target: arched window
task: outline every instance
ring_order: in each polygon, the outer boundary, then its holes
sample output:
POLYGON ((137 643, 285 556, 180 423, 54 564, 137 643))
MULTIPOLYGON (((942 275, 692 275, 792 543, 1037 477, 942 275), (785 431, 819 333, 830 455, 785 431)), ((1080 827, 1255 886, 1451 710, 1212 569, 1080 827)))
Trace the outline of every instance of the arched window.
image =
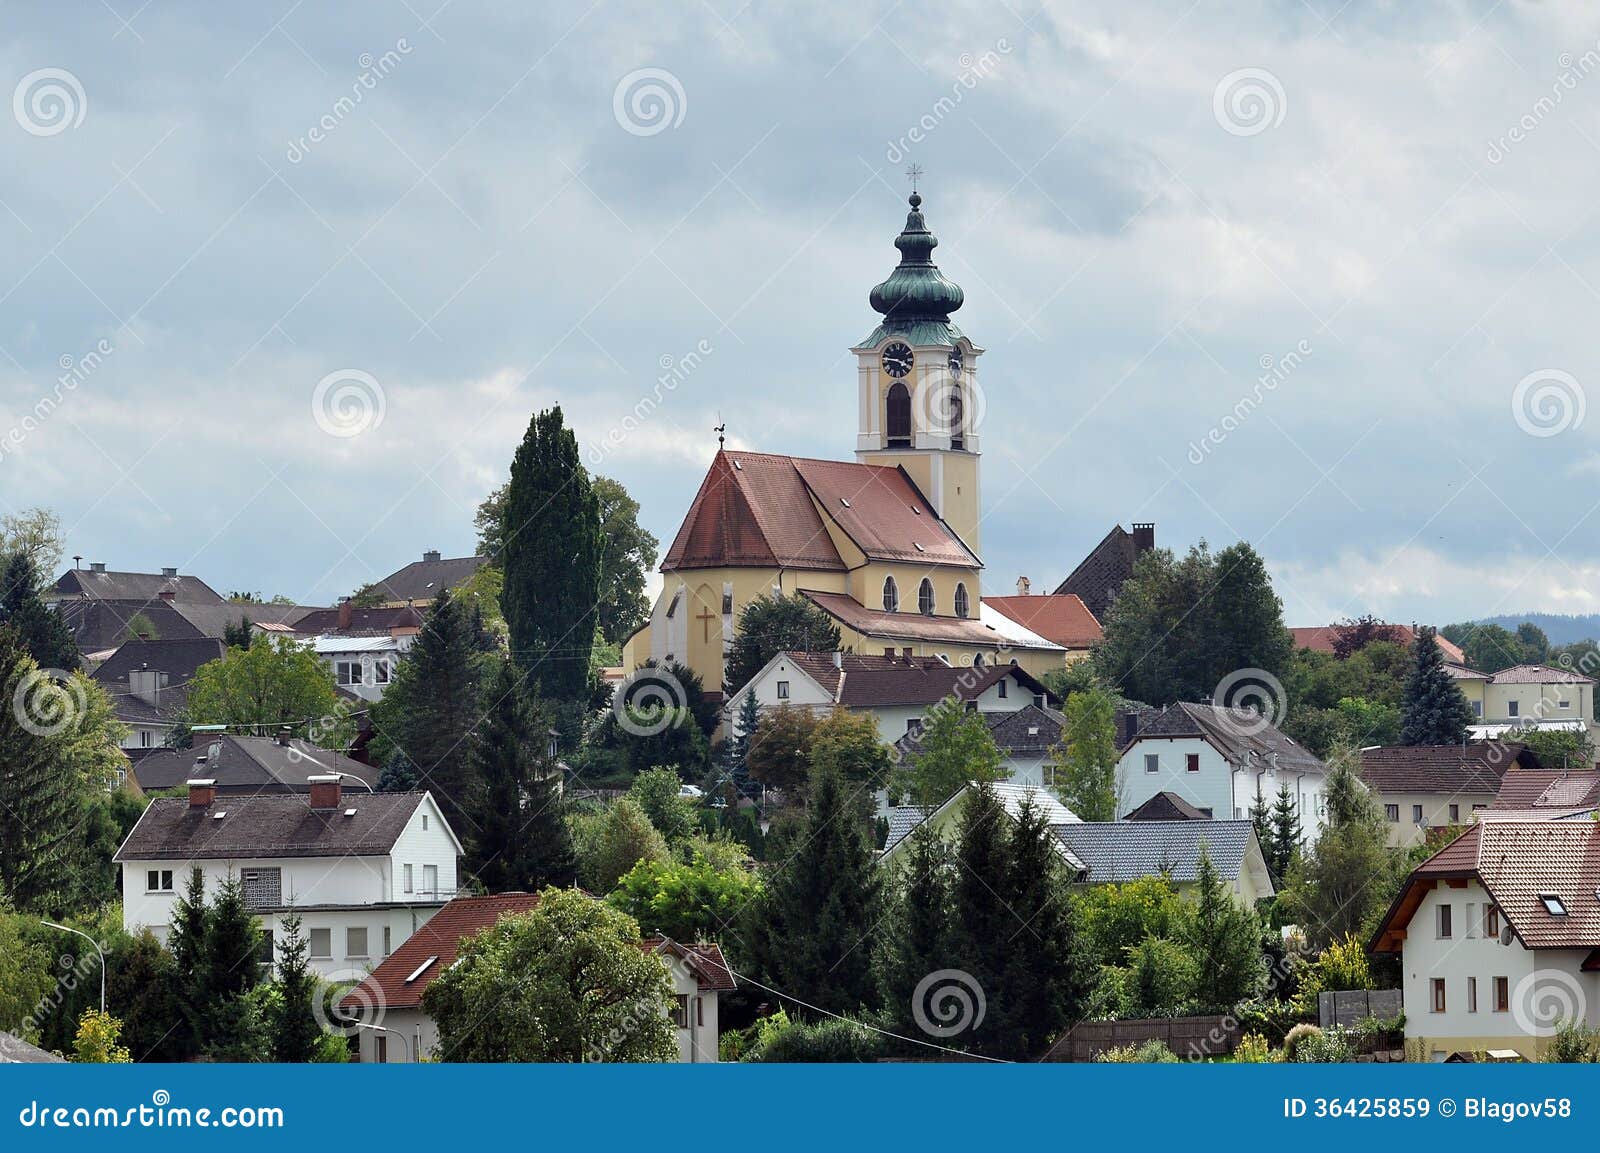
POLYGON ((983 654, 981 652, 975 654, 973 658, 973 668, 980 668, 984 666, 985 662, 983 654))
POLYGON ((929 579, 923 578, 919 585, 918 596, 918 608, 921 615, 934 615, 935 604, 934 589, 929 579))
POLYGON ((897 381, 891 386, 887 395, 887 410, 886 417, 887 447, 911 447, 911 400, 909 392, 905 384, 897 381))
POLYGON ((969 598, 964 583, 958 583, 954 595, 954 609, 957 617, 964 618, 969 617, 970 607, 969 598))
POLYGON ((952 384, 949 406, 949 424, 952 449, 964 449, 964 415, 962 386, 958 383, 952 384))
POLYGON ((892 575, 885 578, 882 598, 884 610, 888 612, 898 612, 898 591, 896 583, 892 575))

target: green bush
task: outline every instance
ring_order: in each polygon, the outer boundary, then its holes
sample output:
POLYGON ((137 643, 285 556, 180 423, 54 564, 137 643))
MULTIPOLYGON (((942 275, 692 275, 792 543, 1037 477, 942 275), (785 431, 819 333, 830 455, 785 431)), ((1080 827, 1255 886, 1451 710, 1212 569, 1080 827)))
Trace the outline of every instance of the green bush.
POLYGON ((1320 1037, 1322 1031, 1318 1026, 1306 1023, 1301 1023, 1295 1025, 1287 1031, 1283 1043, 1284 1060, 1291 1062, 1297 1061, 1299 1047, 1310 1037, 1320 1037))
POLYGON ((1178 1063, 1179 1059, 1162 1041, 1151 1039, 1137 1046, 1130 1045, 1110 1048, 1095 1055, 1094 1060, 1100 1063, 1178 1063))
POLYGON ((768 1063, 857 1063, 873 1061, 881 1054, 880 1037, 853 1020, 830 1019, 816 1024, 798 1023, 780 1031, 753 1053, 750 1059, 768 1063))
POLYGON ((1560 1022, 1553 1038, 1543 1057, 1544 1062, 1557 1063, 1595 1063, 1600 1060, 1600 1030, 1589 1029, 1580 1020, 1560 1022))
POLYGON ((1354 1055, 1349 1032, 1339 1028, 1330 1028, 1303 1035, 1294 1047, 1292 1061, 1299 1063, 1344 1063, 1353 1059, 1354 1055))
POLYGON ((1278 1060, 1279 1055, 1262 1034, 1252 1032, 1244 1035, 1240 1040, 1234 1051, 1234 1060, 1239 1063, 1270 1063, 1278 1060))
POLYGON ((1140 944, 1129 949, 1129 976, 1127 984, 1131 1013, 1152 1017, 1181 1015, 1192 1000, 1198 973, 1198 962, 1180 942, 1147 936, 1140 944))

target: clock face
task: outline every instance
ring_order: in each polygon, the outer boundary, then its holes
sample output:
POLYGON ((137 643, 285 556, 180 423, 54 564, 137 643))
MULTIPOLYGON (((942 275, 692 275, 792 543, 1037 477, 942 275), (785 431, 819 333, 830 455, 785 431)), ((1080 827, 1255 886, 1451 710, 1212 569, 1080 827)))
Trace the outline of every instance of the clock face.
POLYGON ((905 376, 913 367, 913 355, 911 349, 903 343, 897 342, 887 346, 882 355, 882 363, 885 370, 891 377, 899 378, 905 376))
POLYGON ((959 378, 962 374, 964 370, 964 364, 962 355, 960 351, 956 350, 951 353, 948 360, 948 366, 951 374, 959 378))

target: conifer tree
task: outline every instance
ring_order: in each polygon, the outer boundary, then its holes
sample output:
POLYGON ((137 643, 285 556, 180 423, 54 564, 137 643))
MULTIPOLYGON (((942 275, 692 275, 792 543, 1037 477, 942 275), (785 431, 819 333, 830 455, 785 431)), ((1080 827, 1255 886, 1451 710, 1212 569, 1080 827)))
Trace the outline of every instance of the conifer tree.
POLYGON ((1271 812, 1271 839, 1262 846, 1270 857, 1268 864, 1276 883, 1288 876, 1291 865, 1300 851, 1303 835, 1297 804, 1287 782, 1281 784, 1271 812))
POLYGON ((1198 964, 1195 996, 1202 1008, 1224 1010, 1254 996, 1260 991, 1263 975, 1261 963, 1261 926, 1255 913, 1242 907, 1230 895, 1203 842, 1197 866, 1196 899, 1184 922, 1183 936, 1198 964))
POLYGON ((1272 863, 1272 839, 1271 811, 1266 801, 1258 781, 1254 798, 1249 814, 1256 837, 1264 855, 1268 857, 1269 868, 1272 863))
MULTIPOLYGON (((997 998, 1005 987, 1007 963, 1018 924, 1005 902, 1013 879, 1008 815, 990 783, 981 782, 967 792, 961 803, 955 852, 959 866, 953 892, 959 964, 991 998, 997 998)), ((970 1040, 979 1049, 1000 1048, 998 1019, 987 1021, 972 1032, 970 1040)))
POLYGON ((1401 743, 1408 746, 1461 744, 1466 738, 1468 726, 1475 720, 1471 707, 1455 681, 1444 668, 1444 658, 1435 640, 1435 630, 1430 627, 1417 628, 1412 648, 1413 667, 1405 683, 1401 703, 1402 722, 1401 743))
POLYGON ((40 668, 71 672, 79 667, 80 660, 78 650, 70 629, 61 615, 45 603, 40 593, 38 570, 28 552, 18 551, 7 556, 0 572, 0 625, 14 629, 22 644, 40 668))
POLYGON ((296 911, 285 916, 282 923, 285 931, 277 963, 277 980, 280 996, 272 1023, 271 1050, 273 1060, 282 1063, 302 1063, 310 1061, 316 1052, 322 1030, 314 1014, 314 1004, 317 993, 317 979, 308 962, 309 943, 301 933, 302 919, 296 911))
POLYGON ((205 974, 209 914, 204 888, 204 872, 196 865, 190 871, 184 888, 174 903, 167 945, 173 959, 174 975, 173 988, 183 1022, 183 1037, 180 1047, 185 1054, 198 1053, 203 1029, 206 1000, 202 984, 205 974))
POLYGON ((242 1056, 245 1043, 242 999, 260 980, 258 957, 261 935, 255 918, 248 908, 241 879, 231 873, 221 884, 207 912, 204 953, 198 988, 204 998, 202 1039, 208 1050, 220 1056, 242 1056))
POLYGON ((549 757, 546 720, 525 698, 519 675, 510 661, 499 661, 484 690, 485 719, 472 739, 471 756, 476 793, 472 831, 472 872, 489 892, 534 891, 548 886, 567 887, 576 879, 576 857, 560 799, 560 767, 549 757))
POLYGON ((598 502, 580 457, 576 438, 565 426, 559 405, 534 416, 512 462, 506 498, 500 556, 505 576, 502 601, 513 657, 543 698, 576 706, 587 700, 590 657, 599 598, 601 539, 598 502))
POLYGON ((929 823, 923 822, 909 834, 904 871, 894 877, 887 899, 892 902, 892 913, 882 922, 878 970, 878 984, 884 1009, 901 1030, 914 1028, 913 999, 918 984, 929 974, 953 965, 953 928, 950 883, 950 872, 953 861, 949 845, 929 823))

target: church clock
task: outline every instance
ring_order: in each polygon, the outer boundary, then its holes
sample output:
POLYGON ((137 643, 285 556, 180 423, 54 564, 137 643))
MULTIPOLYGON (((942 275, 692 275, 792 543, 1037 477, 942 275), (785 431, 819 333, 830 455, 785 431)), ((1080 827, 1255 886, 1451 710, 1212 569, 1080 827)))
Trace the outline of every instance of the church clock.
POLYGON ((907 345, 901 342, 894 342, 884 349, 882 356, 882 362, 884 369, 891 377, 900 378, 908 374, 913 366, 913 352, 907 345))

